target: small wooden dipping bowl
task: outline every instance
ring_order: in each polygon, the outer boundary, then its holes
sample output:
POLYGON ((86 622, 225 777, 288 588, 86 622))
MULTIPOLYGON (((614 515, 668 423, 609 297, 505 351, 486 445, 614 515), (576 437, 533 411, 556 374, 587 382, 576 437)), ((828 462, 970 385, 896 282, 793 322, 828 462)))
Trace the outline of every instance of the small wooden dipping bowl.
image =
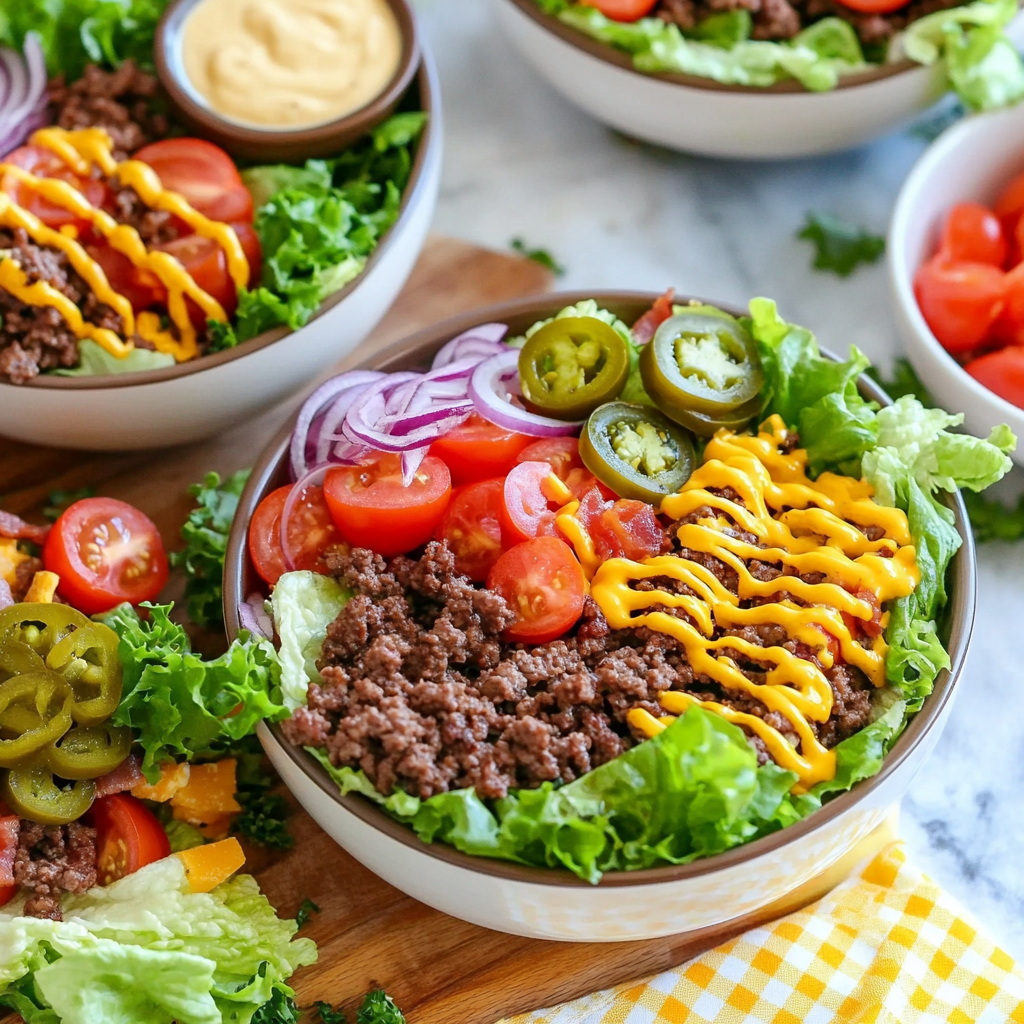
POLYGON ((421 61, 421 44, 416 18, 408 0, 386 0, 397 20, 402 40, 402 49, 397 68, 389 84, 371 102, 347 115, 318 125, 289 129, 260 128, 244 125, 228 119, 213 110, 189 81, 181 54, 182 37, 186 20, 196 6, 205 0, 176 0, 166 10, 159 23, 155 37, 154 54, 158 77, 178 118, 197 135, 215 143, 237 158, 262 163, 298 163, 308 158, 336 156, 391 114, 412 82, 421 61))

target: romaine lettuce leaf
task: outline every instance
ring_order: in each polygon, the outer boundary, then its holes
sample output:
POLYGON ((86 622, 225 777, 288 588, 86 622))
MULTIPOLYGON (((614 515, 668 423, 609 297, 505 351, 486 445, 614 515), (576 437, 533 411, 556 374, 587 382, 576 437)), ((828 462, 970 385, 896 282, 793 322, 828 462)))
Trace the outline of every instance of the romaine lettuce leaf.
POLYGON ((308 939, 293 940, 296 922, 279 920, 251 876, 238 876, 206 894, 190 892, 181 861, 172 855, 106 887, 98 887, 62 900, 63 921, 57 922, 22 916, 21 899, 0 911, 0 1003, 17 1009, 27 1020, 61 1024, 248 1024, 256 1010, 279 993, 292 994, 286 982, 297 968, 316 962, 315 945, 308 939))
POLYGON ((275 585, 271 598, 272 615, 280 641, 278 653, 281 674, 280 683, 285 706, 291 711, 305 704, 309 683, 320 681, 320 676, 316 666, 328 628, 351 597, 351 592, 339 584, 334 578, 308 571, 295 571, 283 574, 275 585))
POLYGON ((79 361, 77 366, 69 368, 60 368, 49 371, 51 375, 73 377, 128 373, 165 368, 176 364, 173 355, 136 347, 124 358, 117 358, 91 339, 83 339, 78 342, 79 361))

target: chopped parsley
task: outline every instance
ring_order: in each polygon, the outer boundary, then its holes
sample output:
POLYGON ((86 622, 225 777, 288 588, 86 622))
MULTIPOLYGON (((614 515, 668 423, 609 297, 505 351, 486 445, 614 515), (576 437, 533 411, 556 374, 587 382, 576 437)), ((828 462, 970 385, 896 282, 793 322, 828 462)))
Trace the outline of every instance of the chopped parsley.
POLYGON ((313 913, 320 914, 321 908, 314 901, 307 897, 303 899, 295 915, 296 924, 301 928, 306 924, 313 913))
POLYGON ((816 270, 833 273, 846 278, 860 265, 877 263, 885 251, 885 239, 828 214, 812 213, 808 213, 806 224, 798 233, 797 237, 811 242, 816 250, 812 265, 816 270))
POLYGON ((512 239, 510 245, 513 250, 527 259, 537 263, 550 271, 557 277, 565 276, 566 270, 546 248, 530 248, 520 236, 512 239))
POLYGON ((42 514, 48 521, 53 522, 71 505, 80 500, 96 496, 96 489, 92 486, 87 486, 79 489, 69 490, 52 490, 48 496, 48 504, 42 509, 42 514))
POLYGON ((289 832, 286 820, 291 810, 284 796, 269 792, 279 781, 277 776, 266 771, 263 751, 255 737, 250 736, 234 746, 229 752, 237 760, 237 787, 236 798, 243 809, 232 824, 232 831, 258 846, 278 850, 289 850, 294 844, 294 839, 289 832))
MULTIPOLYGON (((406 1024, 406 1018, 388 995, 381 989, 376 989, 367 994, 356 1016, 356 1024, 406 1024)), ((321 1024, 349 1024, 343 1009, 334 1010, 328 1002, 319 1001, 314 1004, 316 1019, 321 1024)))

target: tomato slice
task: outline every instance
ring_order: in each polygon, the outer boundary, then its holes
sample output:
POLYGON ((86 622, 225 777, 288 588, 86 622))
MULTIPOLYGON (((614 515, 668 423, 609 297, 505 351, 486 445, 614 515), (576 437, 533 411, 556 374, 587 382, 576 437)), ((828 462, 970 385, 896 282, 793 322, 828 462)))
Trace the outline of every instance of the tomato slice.
POLYGON ((1006 274, 997 267, 980 263, 949 263, 940 254, 925 263, 918 269, 914 283, 915 292, 922 314, 936 337, 946 350, 954 354, 969 352, 982 344, 1004 305, 1007 289, 1006 274))
MULTIPOLYGON (((100 179, 81 178, 73 173, 62 160, 49 150, 39 146, 25 145, 9 153, 0 162, 14 164, 39 177, 55 178, 66 182, 83 194, 93 207, 107 206, 111 193, 107 184, 100 179)), ((71 224, 81 232, 89 231, 91 226, 89 222, 78 217, 63 207, 50 203, 8 173, 0 176, 0 189, 10 195, 16 203, 36 216, 48 226, 56 228, 71 224)))
MULTIPOLYGON (((321 487, 308 484, 294 506, 288 526, 288 540, 296 569, 324 572, 322 556, 328 548, 341 542, 341 536, 337 531, 321 487)), ((250 523, 248 541, 250 556, 259 575, 270 585, 274 585, 287 569, 282 546, 281 517, 292 486, 284 486, 272 492, 261 501, 250 523)))
MULTIPOLYGON (((227 261, 223 250, 214 240, 195 234, 190 234, 153 247, 174 256, 198 285, 221 304, 228 315, 232 314, 237 306, 237 291, 228 271, 227 261)), ((205 323, 206 315, 188 299, 192 320, 198 325, 205 323)))
POLYGON ((982 263, 1002 267, 1006 260, 1009 247, 999 218, 990 210, 981 204, 964 202, 956 205, 950 212, 943 229, 939 250, 949 263, 964 262, 982 263))
POLYGON ((552 466, 547 462, 524 462, 515 466, 505 478, 503 495, 502 526, 507 543, 517 543, 539 536, 554 536, 557 503, 549 500, 545 493, 545 482, 552 473, 552 466))
POLYGON ((558 477, 567 482, 571 470, 584 467, 579 454, 578 440, 574 437, 555 437, 535 441, 523 449, 517 457, 517 462, 547 462, 558 477))
POLYGON ((586 589, 586 580, 581 566, 569 546, 557 537, 539 537, 514 546, 500 557, 487 575, 487 587, 501 594, 516 614, 518 620, 502 634, 506 641, 539 644, 555 639, 571 628, 581 615, 586 589))
POLYGON ((98 884, 107 885, 137 871, 147 865, 170 855, 170 845, 166 832, 156 817, 137 799, 125 794, 116 794, 95 800, 90 811, 97 834, 97 864, 98 884))
POLYGON ((470 484, 452 491, 451 499, 437 529, 436 538, 447 542, 455 557, 455 570, 478 582, 482 582, 503 551, 501 518, 503 509, 504 481, 500 478, 470 484))
POLYGON ((47 569, 59 575, 58 594, 71 605, 90 615, 105 612, 125 601, 134 605, 156 598, 168 579, 168 563, 163 543, 156 525, 139 510, 120 500, 104 497, 81 499, 67 508, 56 521, 44 545, 42 556, 47 569))
POLYGON ((174 138, 159 141, 144 147, 134 154, 134 158, 150 165, 160 178, 163 187, 181 195, 200 213, 211 219, 229 223, 253 221, 253 203, 251 195, 244 185, 237 168, 231 158, 224 150, 210 142, 195 138, 174 138))
POLYGON ((964 368, 968 374, 990 390, 1012 404, 1020 408, 1024 408, 1024 349, 1017 347, 1008 347, 998 351, 992 352, 968 362, 964 368))
POLYGON ((433 537, 451 496, 451 477, 447 466, 439 458, 428 455, 421 464, 409 486, 403 485, 400 455, 380 452, 356 467, 337 467, 328 471, 324 484, 324 495, 335 523, 344 539, 355 546, 367 548, 387 557, 407 552, 425 543, 433 537))
POLYGON ((521 451, 536 440, 532 437, 503 429, 476 413, 472 413, 465 421, 434 442, 429 453, 444 461, 450 472, 453 485, 458 486, 505 475, 514 466, 521 451))
POLYGON ((589 5, 595 7, 606 16, 614 20, 626 22, 636 21, 650 13, 656 5, 659 0, 588 0, 589 5))
POLYGON ((838 0, 843 6, 860 13, 872 15, 881 15, 891 13, 907 5, 911 0, 838 0))

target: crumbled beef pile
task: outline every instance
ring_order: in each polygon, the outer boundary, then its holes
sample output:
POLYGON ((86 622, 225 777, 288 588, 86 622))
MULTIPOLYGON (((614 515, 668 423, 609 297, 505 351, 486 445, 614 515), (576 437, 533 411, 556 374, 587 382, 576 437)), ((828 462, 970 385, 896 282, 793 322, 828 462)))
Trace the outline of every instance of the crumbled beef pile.
MULTIPOLYGON (((420 560, 399 557, 388 562, 364 549, 328 554, 328 569, 356 593, 329 628, 319 665, 324 682, 311 686, 307 705, 283 725, 291 743, 326 748, 333 764, 361 768, 384 795, 398 787, 423 798, 452 789, 473 786, 482 797, 501 798, 511 787, 530 788, 547 781, 570 781, 625 751, 642 737, 632 735, 625 716, 634 707, 659 715, 658 694, 677 689, 757 715, 795 741, 790 722, 751 697, 726 690, 693 671, 678 640, 645 627, 613 631, 589 597, 573 635, 532 648, 504 643, 499 635, 513 620, 504 599, 455 573, 453 556, 443 543, 431 542, 420 560)), ((871 685, 859 670, 843 665, 825 671, 835 694, 834 716, 818 730, 820 741, 830 746, 868 723, 871 685)), ((778 626, 757 626, 731 632, 757 646, 781 645, 813 661, 814 650, 789 639, 778 626)), ((704 564, 735 593, 737 581, 734 571, 710 556, 677 547, 677 552, 704 564)), ((727 650, 750 680, 763 683, 770 665, 727 650)), ((639 589, 681 590, 676 580, 659 579, 637 583, 639 589)), ((763 764, 769 757, 760 739, 749 737, 763 764)), ((778 576, 783 571, 765 563, 753 563, 778 576)), ((682 610, 657 606, 675 615, 682 610)))
POLYGON ((889 14, 867 14, 856 12, 836 0, 661 0, 653 13, 667 22, 676 24, 685 31, 691 30, 711 14, 743 9, 751 11, 753 22, 752 38, 763 40, 788 40, 810 24, 825 17, 839 17, 852 25, 865 46, 883 45, 908 25, 931 13, 960 6, 963 0, 914 0, 908 6, 889 14))
POLYGON ((58 826, 44 826, 22 818, 13 870, 16 883, 33 894, 26 900, 24 912, 28 916, 61 920, 60 897, 64 892, 82 893, 97 883, 96 831, 77 822, 58 826))
MULTIPOLYGON (((48 306, 26 306, 6 290, 0 289, 0 377, 5 376, 14 384, 25 383, 43 370, 76 366, 79 357, 77 339, 56 309, 48 306)), ((70 265, 65 254, 56 249, 42 248, 34 244, 23 229, 0 229, 0 252, 17 262, 26 274, 30 284, 41 281, 49 284, 79 305, 85 318, 98 325, 118 332, 122 331, 122 319, 112 309, 100 302, 70 265)))
POLYGON ((141 147, 166 136, 169 126, 158 82, 155 77, 140 70, 132 60, 126 60, 118 69, 108 72, 89 64, 81 78, 68 86, 61 75, 49 84, 49 98, 54 114, 54 123, 63 129, 73 130, 90 127, 101 127, 107 130, 113 142, 115 159, 122 160, 141 147))

